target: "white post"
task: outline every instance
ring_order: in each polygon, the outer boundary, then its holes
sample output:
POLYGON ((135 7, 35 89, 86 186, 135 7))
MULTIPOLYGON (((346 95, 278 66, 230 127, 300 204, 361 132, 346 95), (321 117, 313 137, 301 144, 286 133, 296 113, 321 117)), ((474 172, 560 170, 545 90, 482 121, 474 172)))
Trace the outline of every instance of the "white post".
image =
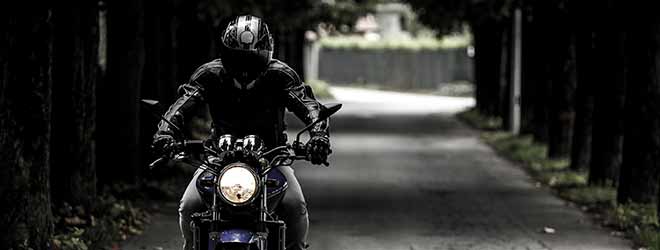
POLYGON ((513 42, 513 60, 512 81, 510 91, 511 95, 510 104, 510 132, 516 136, 520 133, 521 113, 520 109, 521 99, 521 56, 522 38, 521 40, 522 32, 522 13, 520 8, 517 8, 514 13, 513 28, 514 35, 513 42))

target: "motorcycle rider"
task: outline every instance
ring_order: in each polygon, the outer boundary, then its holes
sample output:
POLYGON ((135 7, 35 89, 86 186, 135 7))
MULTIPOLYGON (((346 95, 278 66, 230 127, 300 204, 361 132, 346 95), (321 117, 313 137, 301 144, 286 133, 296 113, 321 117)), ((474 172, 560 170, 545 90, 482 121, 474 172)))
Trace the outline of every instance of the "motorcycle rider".
MULTIPOLYGON (((310 88, 306 87, 294 70, 281 61, 272 58, 273 48, 273 40, 266 23, 256 16, 243 15, 231 20, 222 33, 219 59, 214 60, 199 67, 193 74, 188 82, 179 87, 180 98, 169 108, 164 117, 180 128, 199 105, 208 104, 213 123, 213 136, 229 134, 239 137, 254 134, 262 138, 268 148, 286 144, 287 140, 284 113, 285 108, 292 112, 306 124, 312 123, 318 116, 321 105, 315 98, 310 88)), ((305 200, 300 186, 291 167, 283 166, 279 168, 288 181, 288 189, 280 205, 281 215, 287 226, 287 249, 305 249, 308 227, 308 218, 305 200)), ((184 240, 184 249, 191 249, 192 233, 190 226, 190 214, 204 210, 203 201, 196 188, 195 181, 202 172, 198 170, 185 191, 181 200, 179 211, 180 227, 184 240)), ((330 150, 328 120, 317 123, 310 131, 310 139, 307 144, 311 162, 316 165, 326 162, 330 150)), ((166 154, 169 147, 175 142, 173 129, 162 120, 154 137, 153 147, 158 152, 166 154)))

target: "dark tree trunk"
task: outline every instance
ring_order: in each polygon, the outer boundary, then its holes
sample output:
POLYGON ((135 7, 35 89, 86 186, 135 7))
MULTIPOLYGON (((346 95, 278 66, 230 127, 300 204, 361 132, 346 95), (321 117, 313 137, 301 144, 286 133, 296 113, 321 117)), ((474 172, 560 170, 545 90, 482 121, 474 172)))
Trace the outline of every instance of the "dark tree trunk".
POLYGON ((498 86, 500 81, 499 76, 501 57, 500 58, 501 46, 501 37, 497 31, 496 20, 478 20, 473 22, 475 57, 474 61, 475 65, 475 82, 477 91, 476 94, 477 108, 481 114, 488 116, 498 116, 499 103, 498 99, 499 93, 498 86))
MULTIPOLYGON (((176 91, 179 84, 177 84, 177 72, 175 52, 175 40, 176 34, 174 16, 174 5, 173 0, 159 1, 161 0, 146 0, 145 5, 150 7, 145 9, 145 54, 144 79, 141 90, 143 98, 155 99, 165 103, 172 103, 177 99, 176 91)), ((151 124, 151 130, 156 128, 151 124)))
MULTIPOLYGON (((554 55, 547 46, 548 43, 555 43, 547 40, 548 36, 543 36, 555 25, 552 12, 546 1, 535 2, 532 6, 533 10, 534 35, 532 39, 528 42, 535 51, 534 58, 531 64, 534 76, 533 111, 533 137, 536 142, 545 143, 549 142, 550 105, 552 88, 552 81, 550 80, 552 76, 551 67, 551 59, 554 55)), ((552 36, 558 36, 554 32, 552 36)))
POLYGON ((174 43, 177 66, 176 73, 177 71, 176 79, 179 85, 186 82, 194 71, 203 64, 219 56, 218 52, 215 45, 219 40, 219 32, 213 25, 212 20, 205 19, 207 13, 200 13, 199 7, 200 1, 175 1, 174 5, 176 22, 174 27, 175 37, 174 43))
POLYGON ((642 203, 652 203, 657 199, 660 169, 660 21, 660 17, 654 12, 655 8, 647 8, 634 12, 641 15, 640 22, 635 22, 635 29, 629 31, 626 41, 627 47, 626 54, 629 58, 628 63, 628 74, 625 114, 626 123, 622 165, 618 193, 618 202, 623 203, 629 202, 642 203))
POLYGON ((505 18, 500 21, 500 45, 499 54, 500 58, 499 63, 499 70, 498 74, 499 78, 498 83, 498 109, 497 113, 502 118, 503 124, 503 128, 507 129, 511 129, 509 108, 510 100, 510 87, 512 62, 512 44, 511 40, 512 28, 512 18, 505 18))
MULTIPOLYGON (((165 105, 169 105, 175 101, 177 97, 177 67, 176 60, 175 39, 176 35, 174 15, 175 8, 173 0, 145 0, 145 6, 151 6, 145 9, 145 62, 143 74, 143 79, 141 87, 141 98, 158 100, 165 105)), ((149 160, 153 160, 150 156, 149 149, 159 120, 147 112, 141 112, 140 121, 140 140, 141 150, 146 157, 142 157, 142 165, 148 164, 149 160)))
POLYGON ((571 150, 572 132, 575 114, 574 111, 574 100, 576 81, 575 54, 575 37, 573 29, 569 20, 569 11, 566 7, 562 8, 557 6, 553 6, 555 14, 554 23, 548 31, 553 37, 548 43, 554 44, 547 49, 551 52, 548 58, 550 61, 548 78, 552 80, 551 87, 551 97, 549 101, 550 106, 548 115, 549 121, 548 133, 549 137, 548 144, 548 158, 558 158, 569 157, 571 150))
POLYGON ((521 133, 526 134, 535 134, 536 130, 535 122, 536 120, 535 108, 537 104, 543 104, 536 99, 537 89, 541 81, 540 74, 543 63, 542 49, 543 43, 539 40, 540 34, 538 20, 535 16, 534 6, 524 6, 523 12, 522 35, 522 58, 521 71, 522 75, 521 92, 521 133))
POLYGON ((593 114, 592 143, 592 157, 589 174, 589 185, 602 185, 615 186, 617 182, 623 147, 624 124, 625 76, 624 70, 625 66, 625 61, 623 49, 623 35, 620 31, 620 27, 616 21, 607 21, 611 14, 618 13, 617 8, 612 7, 612 1, 600 4, 605 7, 596 11, 601 14, 595 35, 595 62, 598 68, 594 84, 595 102, 593 114))
POLYGON ((107 69, 105 82, 100 84, 97 92, 99 109, 98 116, 98 150, 99 180, 105 183, 115 180, 121 180, 131 182, 137 181, 142 168, 140 151, 140 107, 139 102, 143 71, 144 60, 143 19, 143 0, 114 0, 107 2, 107 69))
POLYGON ((52 189, 51 193, 56 204, 62 202, 89 207, 96 194, 95 142, 94 138, 96 117, 96 74, 98 63, 98 5, 93 1, 77 1, 76 7, 64 6, 58 6, 53 10, 54 30, 53 96, 51 158, 51 177, 52 189))
POLYGON ((28 11, 9 9, 3 4, 0 8, 0 160, 0 212, 0 249, 49 249, 48 242, 52 232, 52 217, 49 184, 50 165, 49 158, 51 127, 51 88, 52 28, 49 20, 51 11, 38 5, 28 11))
POLYGON ((577 77, 575 115, 575 121, 571 153, 570 168, 577 171, 587 170, 590 166, 591 158, 592 134, 594 99, 594 81, 596 81, 596 74, 599 73, 594 65, 596 64, 594 46, 594 27, 595 23, 590 20, 586 20, 579 22, 583 13, 587 13, 590 9, 592 3, 587 1, 583 1, 575 4, 577 8, 571 19, 579 23, 576 38, 576 65, 577 77))
POLYGON ((593 85, 595 71, 592 65, 596 62, 593 60, 592 33, 587 31, 579 34, 577 38, 576 49, 576 59, 578 76, 578 80, 576 88, 576 108, 574 129, 571 153, 571 169, 576 170, 585 170, 589 167, 591 160, 593 113, 594 104, 593 85))

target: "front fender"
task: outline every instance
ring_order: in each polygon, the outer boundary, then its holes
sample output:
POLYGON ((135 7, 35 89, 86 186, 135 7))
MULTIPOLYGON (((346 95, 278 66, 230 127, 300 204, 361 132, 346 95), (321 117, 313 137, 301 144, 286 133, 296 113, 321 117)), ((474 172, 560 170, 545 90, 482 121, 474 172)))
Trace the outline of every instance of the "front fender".
MULTIPOLYGON (((230 229, 219 232, 209 233, 209 249, 219 249, 214 246, 230 245, 233 246, 239 246, 243 245, 245 246, 256 245, 258 249, 262 249, 265 240, 261 240, 261 237, 256 233, 252 231, 243 229, 230 229)), ((244 249, 248 249, 247 247, 244 249)), ((243 247, 240 248, 243 249, 243 247)))

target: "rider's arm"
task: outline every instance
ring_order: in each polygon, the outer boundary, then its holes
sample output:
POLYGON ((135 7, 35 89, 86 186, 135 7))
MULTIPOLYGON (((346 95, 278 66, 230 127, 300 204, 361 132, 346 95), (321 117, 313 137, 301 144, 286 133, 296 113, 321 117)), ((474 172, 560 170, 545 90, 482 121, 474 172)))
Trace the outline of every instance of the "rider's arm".
MULTIPOLYGON (((182 129, 186 120, 190 118, 189 115, 195 112, 198 106, 204 102, 204 89, 205 83, 212 74, 209 70, 208 64, 206 64, 197 69, 188 82, 180 86, 178 90, 179 97, 175 103, 170 106, 168 110, 164 115, 166 119, 178 127, 182 129)), ((174 135, 174 130, 167 122, 161 121, 158 126, 158 130, 155 136, 156 137, 163 135, 174 135)))
MULTIPOLYGON (((309 124, 315 121, 318 117, 321 105, 315 98, 311 88, 303 83, 295 72, 291 69, 287 67, 280 71, 285 83, 285 93, 287 101, 286 105, 288 110, 292 112, 302 121, 306 124, 309 124)), ((328 136, 329 121, 327 119, 318 123, 309 131, 312 136, 328 136)))

